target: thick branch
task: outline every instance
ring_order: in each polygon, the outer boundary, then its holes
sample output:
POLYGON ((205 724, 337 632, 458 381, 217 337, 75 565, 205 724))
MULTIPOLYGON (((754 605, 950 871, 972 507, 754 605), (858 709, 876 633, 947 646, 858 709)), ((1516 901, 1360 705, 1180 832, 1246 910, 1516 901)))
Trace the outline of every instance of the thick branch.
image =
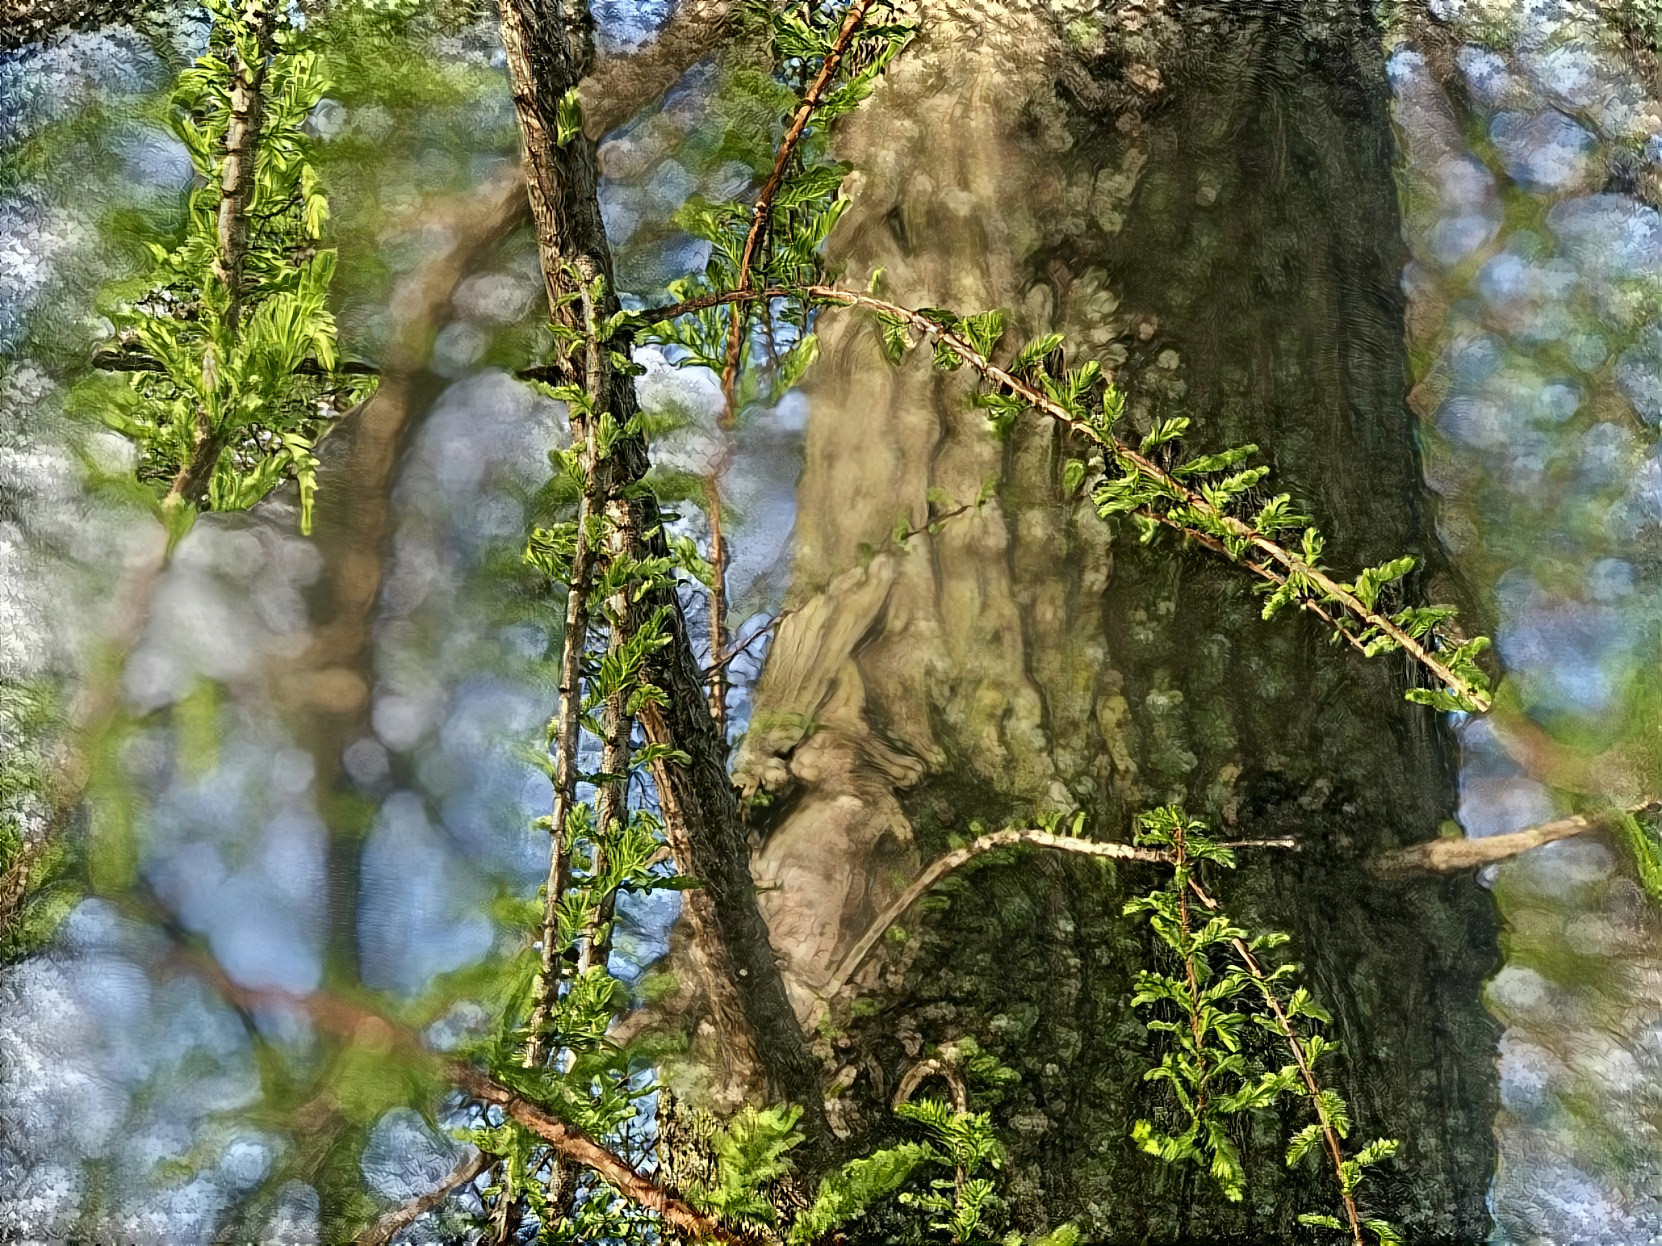
MULTIPOLYGON (((220 174, 220 201, 217 212, 216 251, 212 272, 226 291, 225 329, 229 340, 236 340, 243 310, 243 275, 248 245, 249 211, 257 193, 256 166, 264 109, 264 80, 274 32, 274 10, 267 0, 244 0, 237 20, 253 37, 257 52, 251 61, 239 53, 234 31, 225 56, 231 70, 230 109, 220 174)), ((192 455, 174 477, 163 504, 166 508, 180 504, 202 506, 219 460, 230 438, 226 430, 213 428, 209 409, 198 405, 192 455)), ((211 352, 204 364, 205 375, 212 368, 211 352)))
POLYGON ((461 1089, 479 1100, 501 1107, 504 1113, 552 1147, 559 1155, 590 1169, 637 1205, 659 1214, 669 1225, 699 1241, 744 1244, 752 1240, 748 1235, 733 1232, 645 1175, 589 1137, 470 1066, 450 1062, 446 1069, 449 1079, 461 1089))

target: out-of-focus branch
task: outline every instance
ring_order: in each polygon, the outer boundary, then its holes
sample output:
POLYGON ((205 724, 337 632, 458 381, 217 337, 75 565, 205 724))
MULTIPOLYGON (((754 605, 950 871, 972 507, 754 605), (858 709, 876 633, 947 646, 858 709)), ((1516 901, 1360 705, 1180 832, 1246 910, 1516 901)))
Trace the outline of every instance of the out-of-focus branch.
POLYGON ((374 1225, 354 1239, 354 1246, 382 1246, 424 1214, 441 1205, 456 1190, 478 1178, 494 1161, 494 1157, 476 1150, 463 1158, 437 1186, 389 1211, 379 1218, 374 1225))
POLYGON ((669 90, 694 64, 718 46, 733 30, 739 7, 735 0, 685 0, 650 41, 635 51, 606 58, 580 86, 586 133, 595 140, 626 122, 669 90))
POLYGON ((662 1216, 669 1225, 697 1240, 739 1244, 752 1239, 729 1230, 583 1133, 473 1066, 430 1050, 418 1034, 395 1021, 347 999, 321 992, 302 997, 279 991, 248 988, 235 981, 214 958, 180 948, 172 959, 203 977, 228 1002, 251 1011, 276 1007, 302 1011, 316 1027, 332 1037, 432 1071, 474 1099, 496 1106, 562 1156, 589 1169, 635 1203, 662 1216))
POLYGON ((0 0, 0 51, 9 50, 42 40, 63 30, 89 27, 107 22, 129 21, 144 14, 149 5, 143 0, 0 0))

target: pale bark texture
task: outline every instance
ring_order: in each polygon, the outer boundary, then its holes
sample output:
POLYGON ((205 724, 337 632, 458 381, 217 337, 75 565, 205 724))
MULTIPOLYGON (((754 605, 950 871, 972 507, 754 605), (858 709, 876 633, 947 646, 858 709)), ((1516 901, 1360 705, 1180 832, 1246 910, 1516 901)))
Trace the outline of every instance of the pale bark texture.
MULTIPOLYGON (((1413 1242, 1480 1241, 1492 1164, 1493 1030, 1478 1001, 1496 952, 1489 902, 1470 878, 1380 881, 1365 858, 1431 837, 1453 806, 1449 745, 1431 713, 1401 701, 1407 669, 1331 646, 1310 619, 1259 620, 1261 597, 1212 554, 1115 538, 1062 479, 1071 446, 1047 422, 1027 420, 1002 443, 989 437, 963 374, 930 371, 925 350, 891 370, 856 316, 827 318, 800 486, 796 578, 736 767, 742 784, 774 795, 755 864, 794 1002, 805 1013, 849 948, 915 869, 960 836, 1049 810, 1084 809, 1095 834, 1125 840, 1139 808, 1179 800, 1231 838, 1296 837, 1301 853, 1264 853, 1211 884, 1237 918, 1287 929, 1352 1056, 1337 1077, 1358 1115, 1357 1137, 1402 1137, 1402 1157, 1372 1185, 1373 1210, 1404 1223, 1413 1242), (897 515, 912 527, 983 496, 980 509, 897 543, 897 515)), ((923 32, 838 140, 854 205, 832 241, 851 286, 883 268, 885 294, 903 304, 1013 311, 1006 348, 1051 327, 1070 332, 1069 362, 1099 358, 1130 394, 1131 423, 1188 414, 1196 453, 1254 440, 1332 538, 1331 563, 1343 570, 1427 546, 1403 377, 1399 238, 1378 34, 1366 4, 1010 5, 965 1, 922 8, 923 32)), ((1297 1213, 1335 1210, 1330 1174, 1282 1168, 1285 1132, 1266 1123, 1243 1137, 1253 1193, 1229 1205, 1202 1174, 1139 1153, 1130 1125, 1166 1109, 1143 1075, 1159 1045, 1128 1006, 1134 972, 1155 954, 1120 905, 1157 882, 1151 866, 1115 862, 1108 868, 1036 854, 970 874, 940 915, 912 918, 907 958, 879 977, 880 1015, 859 1023, 831 1047, 852 1086, 840 1122, 880 1127, 891 1091, 914 1061, 967 1036, 1020 1074, 1014 1085, 976 1087, 1014 1141, 1009 1193, 1020 1226, 1076 1218, 1090 1241, 1297 1241, 1297 1213)))

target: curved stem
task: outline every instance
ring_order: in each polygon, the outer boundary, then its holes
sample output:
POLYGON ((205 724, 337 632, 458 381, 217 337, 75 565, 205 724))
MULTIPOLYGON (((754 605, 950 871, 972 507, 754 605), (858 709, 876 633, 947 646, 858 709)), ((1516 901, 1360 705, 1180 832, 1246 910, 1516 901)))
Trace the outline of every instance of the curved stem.
POLYGON ((1158 863, 1170 861, 1166 853, 1119 843, 1092 841, 1035 829, 1010 829, 984 835, 967 846, 948 853, 926 866, 908 887, 876 917, 834 970, 803 1027, 811 1032, 828 1010, 828 1004, 860 968, 885 933, 924 895, 947 876, 984 853, 1019 844, 1029 844, 1098 857, 1158 863))
MULTIPOLYGON (((925 314, 864 293, 821 284, 795 288, 780 287, 762 291, 736 291, 706 296, 641 314, 647 324, 721 304, 782 297, 805 297, 847 307, 861 307, 897 319, 947 348, 981 375, 1095 444, 1144 477, 1155 482, 1188 507, 1211 518, 1268 560, 1256 561, 1233 554, 1218 539, 1156 512, 1142 512, 1181 532, 1273 584, 1282 585, 1290 575, 1297 575, 1318 587, 1350 615, 1389 638, 1435 676, 1481 712, 1490 708, 1490 696, 1463 678, 1387 616, 1369 608, 1348 589, 1283 546, 1215 506, 1163 468, 1111 434, 1078 417, 1034 387, 992 362, 956 333, 925 314)), ((1325 619, 1360 649, 1360 643, 1314 602, 1300 602, 1325 619)))

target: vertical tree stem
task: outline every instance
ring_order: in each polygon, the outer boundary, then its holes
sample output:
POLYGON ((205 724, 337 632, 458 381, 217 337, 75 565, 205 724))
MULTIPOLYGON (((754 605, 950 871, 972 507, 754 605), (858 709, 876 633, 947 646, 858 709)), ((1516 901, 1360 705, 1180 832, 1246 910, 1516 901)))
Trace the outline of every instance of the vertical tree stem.
MULTIPOLYGON (((802 1105, 811 1140, 826 1137, 818 1067, 797 1024, 755 895, 735 791, 725 768, 725 750, 706 706, 700 669, 693 655, 678 595, 672 586, 657 586, 635 604, 642 618, 663 617, 667 641, 646 657, 645 678, 664 693, 664 704, 649 707, 641 719, 648 740, 678 750, 687 760, 660 757, 653 767, 668 836, 681 870, 701 880, 702 888, 685 893, 685 911, 706 967, 711 1004, 724 1024, 723 1049, 734 1059, 733 1075, 742 1083, 761 1078, 771 1095, 802 1105)), ((598 317, 617 312, 609 246, 599 208, 593 143, 580 132, 560 144, 556 109, 579 81, 559 0, 506 0, 501 6, 503 36, 524 146, 528 189, 551 311, 558 322, 582 331, 570 294, 592 288, 599 296, 598 317)), ((568 362, 556 366, 574 383, 593 383, 597 411, 609 414, 620 431, 607 456, 607 495, 628 508, 633 557, 667 556, 661 518, 651 491, 635 487, 649 467, 645 440, 630 428, 638 404, 632 381, 604 366, 605 351, 591 341, 589 366, 580 372, 568 362)))
MULTIPOLYGON (((225 288, 227 303, 224 321, 227 337, 234 341, 239 331, 244 301, 243 284, 251 205, 257 192, 256 165, 264 111, 264 81, 274 33, 274 13, 268 0, 245 0, 239 15, 241 24, 253 35, 258 52, 251 62, 240 55, 234 32, 227 56, 233 75, 220 185, 221 194, 217 217, 217 249, 212 272, 225 288)), ((207 407, 198 404, 191 457, 176 474, 162 505, 202 505, 230 433, 214 427, 207 407)), ((210 344, 203 378, 211 390, 214 366, 210 344)))

